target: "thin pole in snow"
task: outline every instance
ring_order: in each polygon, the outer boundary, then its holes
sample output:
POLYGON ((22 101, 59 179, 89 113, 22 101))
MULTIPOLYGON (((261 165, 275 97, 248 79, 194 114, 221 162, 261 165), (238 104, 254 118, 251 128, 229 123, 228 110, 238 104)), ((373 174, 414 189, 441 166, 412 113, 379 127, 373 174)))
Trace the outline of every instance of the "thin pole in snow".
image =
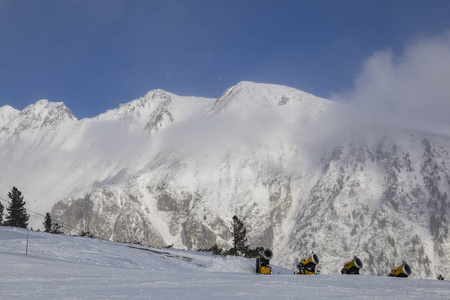
POLYGON ((28 235, 29 230, 27 226, 27 237, 26 250, 26 254, 27 256, 28 248, 28 237, 29 233, 28 235))

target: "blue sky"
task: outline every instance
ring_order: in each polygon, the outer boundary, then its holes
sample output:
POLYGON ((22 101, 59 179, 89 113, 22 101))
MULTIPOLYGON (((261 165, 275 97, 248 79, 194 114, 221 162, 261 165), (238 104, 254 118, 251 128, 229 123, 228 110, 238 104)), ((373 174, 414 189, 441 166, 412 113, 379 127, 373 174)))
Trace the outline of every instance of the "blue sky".
POLYGON ((353 89, 355 80, 364 70, 364 64, 380 51, 389 51, 393 56, 401 58, 405 48, 419 40, 441 35, 450 30, 450 1, 397 1, 393 0, 359 1, 336 0, 300 1, 229 0, 225 1, 128 1, 105 0, 76 1, 58 0, 0 0, 0 106, 7 105, 20 109, 41 99, 64 102, 79 119, 94 116, 144 95, 148 91, 159 88, 180 95, 218 97, 228 88, 242 80, 287 85, 325 98, 353 89))

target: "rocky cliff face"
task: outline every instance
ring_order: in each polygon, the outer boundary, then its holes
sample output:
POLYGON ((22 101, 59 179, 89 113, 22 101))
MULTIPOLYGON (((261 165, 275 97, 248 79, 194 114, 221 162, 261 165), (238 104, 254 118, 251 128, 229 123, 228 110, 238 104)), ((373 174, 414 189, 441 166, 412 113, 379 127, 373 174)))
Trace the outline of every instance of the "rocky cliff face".
MULTIPOLYGON (((448 162, 448 140, 420 137, 412 134, 391 139, 384 138, 371 145, 351 140, 333 149, 324 158, 317 178, 306 191, 294 218, 295 225, 285 246, 279 250, 282 264, 293 264, 291 253, 300 253, 310 249, 324 256, 323 267, 326 271, 336 273, 342 266, 343 253, 347 253, 348 260, 355 254, 362 258, 365 263, 365 272, 380 275, 387 274, 394 265, 406 260, 415 270, 416 276, 430 277, 436 273, 444 273, 448 271, 446 264, 441 262, 446 256, 439 252, 448 245, 448 204, 447 195, 449 187, 448 162)), ((301 179, 296 185, 307 186, 301 179)))
POLYGON ((106 239, 121 241, 137 241, 156 246, 172 246, 191 249, 208 248, 216 244, 227 248, 231 246, 231 218, 236 214, 245 222, 251 247, 261 246, 273 248, 275 255, 273 262, 292 269, 301 257, 313 251, 320 257, 322 273, 338 273, 346 260, 356 255, 364 261, 363 274, 386 275, 394 265, 406 260, 411 266, 415 277, 429 277, 450 272, 449 209, 450 175, 450 138, 403 129, 366 125, 362 130, 355 130, 356 124, 345 126, 329 117, 339 113, 338 104, 286 87, 243 82, 229 89, 218 99, 182 97, 158 90, 92 119, 76 120, 67 108, 61 106, 42 108, 52 103, 39 102, 18 113, 7 109, 1 110, 3 126, 0 132, 0 144, 9 152, 3 152, 2 159, 6 166, 2 174, 1 190, 5 193, 14 185, 21 189, 33 209, 43 213, 51 209, 51 215, 64 223, 106 239), (25 167, 18 170, 14 167, 20 160, 25 167), (41 111, 41 117, 34 117, 37 111, 41 111))

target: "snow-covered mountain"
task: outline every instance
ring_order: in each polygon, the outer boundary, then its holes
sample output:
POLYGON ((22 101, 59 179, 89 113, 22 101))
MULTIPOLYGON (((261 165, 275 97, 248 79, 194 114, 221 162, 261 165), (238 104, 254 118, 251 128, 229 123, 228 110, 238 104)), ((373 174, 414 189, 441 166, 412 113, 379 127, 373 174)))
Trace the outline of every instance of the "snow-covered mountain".
MULTIPOLYGON (((292 269, 303 255, 313 250, 321 260, 320 267, 324 273, 338 273, 346 260, 358 255, 363 261, 366 274, 385 274, 404 259, 411 265, 414 277, 432 277, 450 272, 449 208, 450 176, 450 137, 390 126, 350 113, 351 108, 284 86, 242 82, 228 90, 218 99, 179 96, 158 90, 91 119, 77 120, 64 104, 41 100, 20 112, 8 107, 0 108, 0 149, 1 171, 0 190, 4 198, 13 185, 23 192, 29 209, 41 213, 49 212, 61 222, 109 240, 120 241, 138 241, 155 246, 172 245, 189 249, 208 248, 215 244, 229 249, 231 242, 230 228, 232 216, 236 214, 245 222, 251 247, 260 246, 273 248, 275 254, 274 263, 292 269)), ((31 218, 31 227, 41 227, 42 220, 31 218)))

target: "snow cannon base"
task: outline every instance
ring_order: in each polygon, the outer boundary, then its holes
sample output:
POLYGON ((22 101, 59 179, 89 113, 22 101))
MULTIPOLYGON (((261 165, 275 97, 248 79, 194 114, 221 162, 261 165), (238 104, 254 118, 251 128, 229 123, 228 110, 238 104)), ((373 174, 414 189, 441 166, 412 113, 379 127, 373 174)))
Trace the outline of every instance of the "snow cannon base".
POLYGON ((302 274, 300 271, 294 274, 299 275, 316 275, 316 272, 314 271, 309 271, 305 269, 302 271, 302 274))
POLYGON ((259 274, 270 275, 271 275, 272 271, 271 272, 271 268, 270 266, 268 267, 261 266, 259 270, 259 274))

